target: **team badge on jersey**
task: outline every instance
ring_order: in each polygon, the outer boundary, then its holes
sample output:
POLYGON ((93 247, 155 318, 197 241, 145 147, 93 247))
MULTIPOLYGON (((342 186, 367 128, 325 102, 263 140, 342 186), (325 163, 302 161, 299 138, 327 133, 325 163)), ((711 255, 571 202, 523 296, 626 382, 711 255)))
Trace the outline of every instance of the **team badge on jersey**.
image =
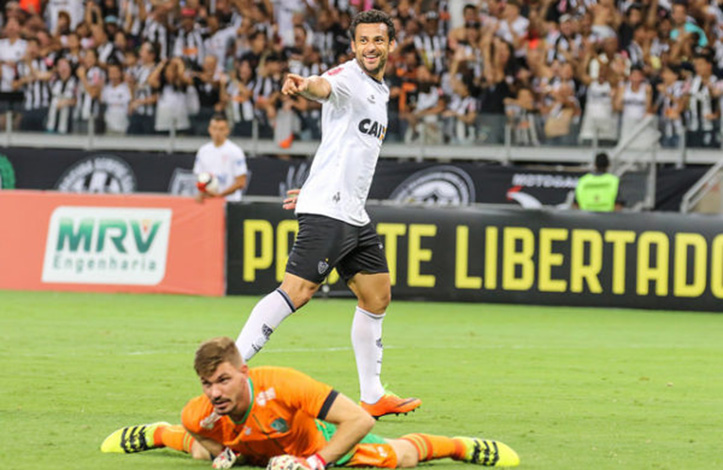
POLYGON ((289 428, 287 422, 282 418, 278 418, 272 422, 270 426, 275 430, 280 433, 288 432, 289 428))
POLYGON ((323 274, 327 271, 329 267, 328 260, 324 260, 326 261, 319 261, 318 266, 318 270, 319 274, 323 274))

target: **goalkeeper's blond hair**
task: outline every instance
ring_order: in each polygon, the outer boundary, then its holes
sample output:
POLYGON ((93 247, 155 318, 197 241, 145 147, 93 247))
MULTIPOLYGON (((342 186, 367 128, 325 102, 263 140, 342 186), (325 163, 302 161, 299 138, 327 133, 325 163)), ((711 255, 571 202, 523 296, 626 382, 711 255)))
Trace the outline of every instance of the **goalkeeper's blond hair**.
POLYGON ((219 365, 227 361, 235 367, 241 367, 244 363, 243 359, 233 340, 228 337, 216 337, 203 342, 199 347, 195 354, 194 367, 196 372, 199 377, 207 377, 213 375, 219 365))

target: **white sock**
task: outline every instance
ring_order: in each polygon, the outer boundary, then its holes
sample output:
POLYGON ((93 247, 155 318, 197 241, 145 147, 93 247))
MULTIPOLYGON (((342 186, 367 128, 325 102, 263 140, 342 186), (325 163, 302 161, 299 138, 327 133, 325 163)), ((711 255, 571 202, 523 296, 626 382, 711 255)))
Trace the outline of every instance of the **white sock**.
POLYGON ((254 307, 236 341, 236 345, 245 361, 249 361, 255 354, 261 350, 266 343, 273 332, 283 320, 296 310, 287 294, 279 288, 260 300, 254 307))
POLYGON ((366 403, 372 404, 377 402, 385 393, 380 378, 383 352, 382 339, 382 322, 385 314, 377 315, 373 314, 357 306, 352 325, 351 337, 357 365, 360 387, 361 400, 366 403))

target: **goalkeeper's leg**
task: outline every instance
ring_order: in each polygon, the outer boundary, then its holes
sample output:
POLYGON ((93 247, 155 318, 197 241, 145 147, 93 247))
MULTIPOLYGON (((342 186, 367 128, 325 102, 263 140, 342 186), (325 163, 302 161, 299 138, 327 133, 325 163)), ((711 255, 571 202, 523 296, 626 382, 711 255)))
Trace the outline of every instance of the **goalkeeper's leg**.
POLYGON ((405 435, 399 439, 391 440, 390 443, 397 453, 398 467, 412 467, 421 462, 446 458, 484 466, 511 467, 519 465, 519 457, 515 451, 503 443, 497 441, 465 437, 452 437, 438 436, 420 433, 405 435))
POLYGON ((101 446, 101 451, 107 453, 136 453, 158 448, 168 447, 186 453, 190 453, 195 441, 194 437, 190 434, 181 425, 173 425, 163 422, 125 427, 115 431, 106 438, 101 446))

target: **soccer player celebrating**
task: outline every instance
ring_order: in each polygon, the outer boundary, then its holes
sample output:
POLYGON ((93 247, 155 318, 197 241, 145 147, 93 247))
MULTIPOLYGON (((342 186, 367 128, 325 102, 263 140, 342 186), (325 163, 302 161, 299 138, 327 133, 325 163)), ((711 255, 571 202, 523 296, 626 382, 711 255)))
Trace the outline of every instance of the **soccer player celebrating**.
POLYGON ((445 458, 486 466, 509 467, 519 465, 519 458, 515 451, 501 442, 465 437, 451 438, 425 434, 409 434, 397 439, 386 439, 369 433, 376 422, 361 407, 331 387, 292 369, 275 367, 248 368, 231 338, 221 337, 203 342, 196 352, 194 366, 202 384, 203 394, 190 400, 182 411, 183 427, 159 423, 127 427, 117 430, 105 439, 101 446, 102 452, 133 453, 166 446, 184 451, 201 460, 213 460, 213 468, 229 468, 235 465, 267 466, 273 470, 322 470, 328 465, 355 467, 404 468, 414 467, 420 462, 445 458))
POLYGON ((230 131, 226 116, 222 113, 217 113, 211 118, 208 129, 211 141, 199 148, 196 155, 193 172, 197 176, 202 173, 210 173, 218 179, 218 190, 214 191, 208 188, 200 189, 197 198, 201 203, 205 198, 216 197, 224 197, 229 201, 241 201, 241 192, 247 185, 247 167, 245 155, 242 149, 228 139, 230 131))
POLYGON ((319 76, 303 77, 289 73, 282 87, 282 94, 300 96, 322 102, 322 138, 307 179, 301 190, 284 201, 287 209, 295 209, 299 223, 299 231, 287 263, 285 275, 279 288, 259 301, 252 311, 237 340, 237 345, 246 362, 252 358, 266 343, 273 332, 285 318, 308 302, 332 269, 336 268, 358 300, 352 327, 352 340, 359 376, 362 407, 376 418, 388 414, 408 413, 421 405, 421 400, 414 398, 403 399, 385 391, 380 380, 382 357, 382 321, 391 296, 389 271, 381 242, 364 208, 387 126, 387 105, 389 90, 382 80, 388 56, 395 46, 395 28, 389 16, 377 9, 358 13, 353 19, 350 28, 352 39, 351 45, 355 58, 319 76))

